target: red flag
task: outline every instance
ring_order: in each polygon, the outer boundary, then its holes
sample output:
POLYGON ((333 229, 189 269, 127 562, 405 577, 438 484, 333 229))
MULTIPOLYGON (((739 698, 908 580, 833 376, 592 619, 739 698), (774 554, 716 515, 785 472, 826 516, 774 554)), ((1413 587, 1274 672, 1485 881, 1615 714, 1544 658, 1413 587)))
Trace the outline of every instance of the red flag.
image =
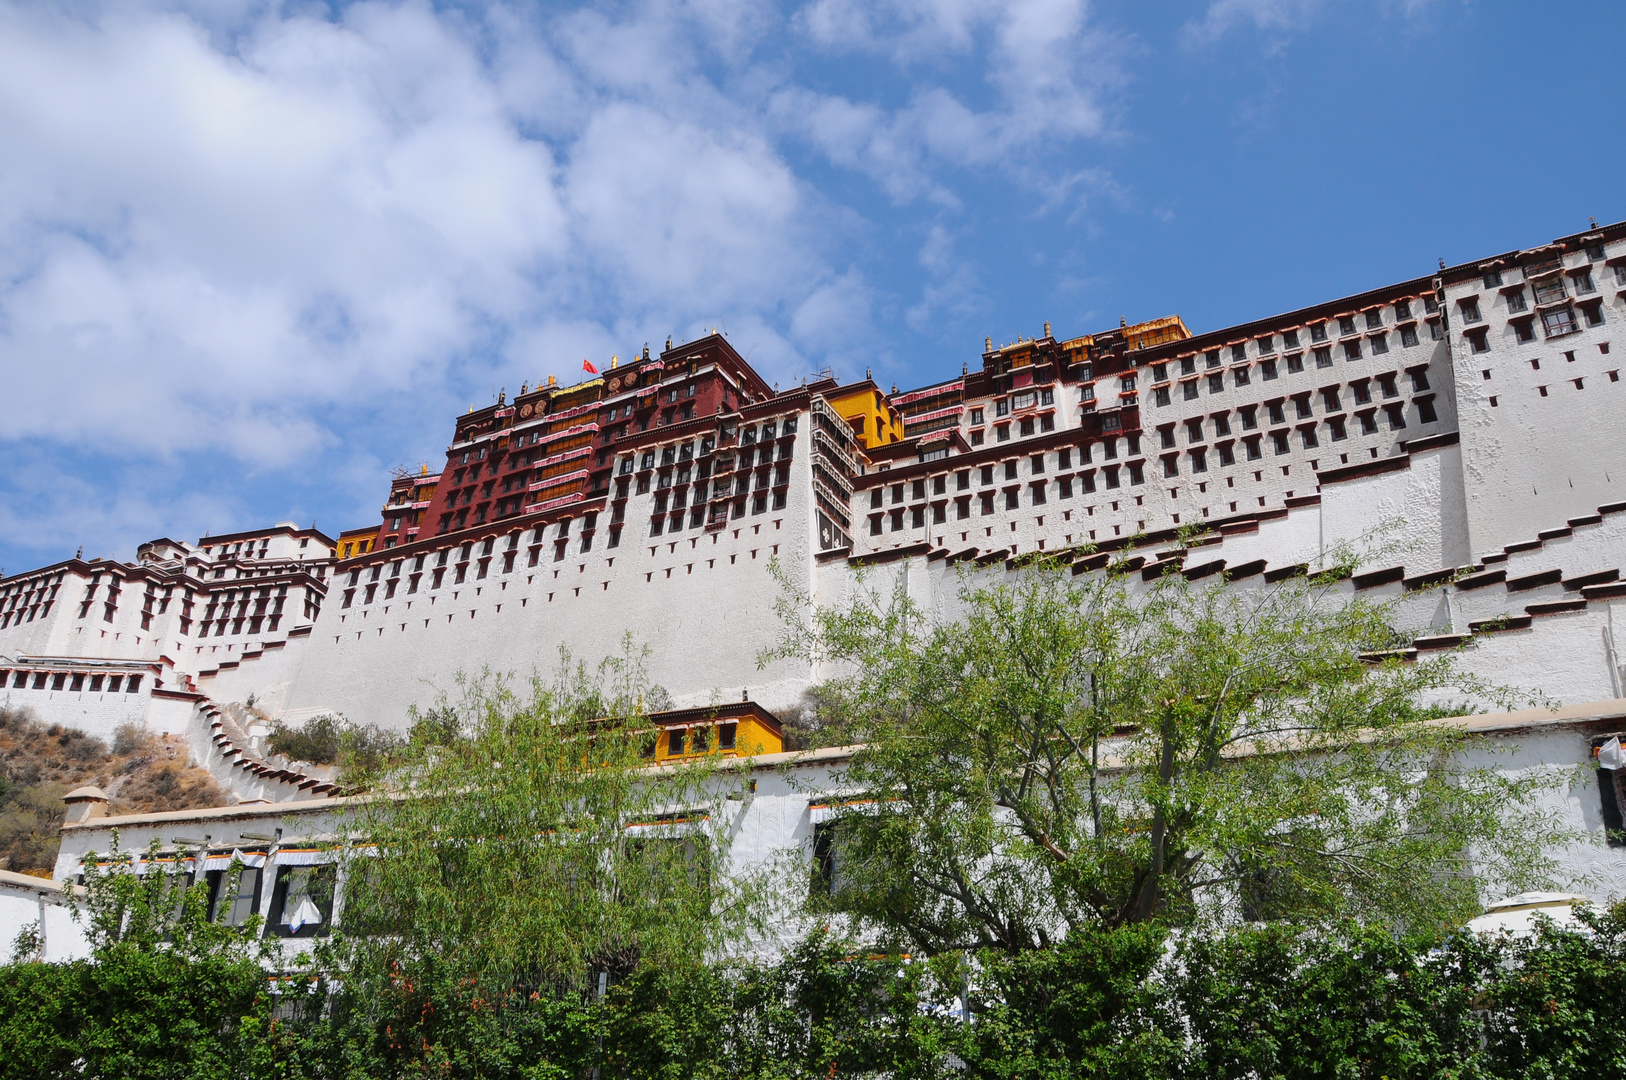
POLYGON ((595 375, 599 373, 597 368, 588 360, 584 359, 583 362, 583 370, 588 373, 595 375))

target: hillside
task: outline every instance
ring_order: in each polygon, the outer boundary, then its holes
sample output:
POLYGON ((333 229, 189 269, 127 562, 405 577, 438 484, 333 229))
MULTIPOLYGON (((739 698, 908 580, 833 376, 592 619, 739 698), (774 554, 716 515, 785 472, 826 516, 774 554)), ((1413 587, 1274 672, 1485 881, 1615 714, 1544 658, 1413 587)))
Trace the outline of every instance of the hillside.
POLYGON ((154 737, 132 726, 120 729, 113 746, 70 729, 39 724, 24 710, 0 707, 0 869, 49 876, 56 857, 59 830, 64 817, 63 795, 77 787, 94 784, 109 795, 109 814, 175 810, 222 805, 235 801, 204 771, 188 764, 185 745, 177 738, 154 737))

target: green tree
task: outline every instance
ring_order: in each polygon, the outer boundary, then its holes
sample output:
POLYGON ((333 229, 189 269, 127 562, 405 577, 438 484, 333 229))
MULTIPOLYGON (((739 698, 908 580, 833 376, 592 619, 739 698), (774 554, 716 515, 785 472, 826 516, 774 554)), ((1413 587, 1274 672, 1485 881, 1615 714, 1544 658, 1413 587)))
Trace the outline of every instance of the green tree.
POLYGON ((74 913, 85 929, 92 951, 91 959, 63 964, 15 963, 0 970, 0 1064, 0 1077, 205 1078, 263 1075, 273 1056, 264 1040, 274 1005, 264 970, 278 964, 276 945, 257 938, 258 919, 235 928, 209 920, 207 884, 188 886, 180 875, 159 870, 136 874, 129 854, 118 849, 116 841, 104 867, 96 857, 86 860, 84 894, 76 899, 74 913))
POLYGON ((1460 709, 1440 701, 1502 697, 1463 673, 1454 655, 1406 660, 1391 654, 1395 608, 1349 592, 1349 565, 1253 587, 1189 581, 1176 572, 1147 582, 1123 562, 1079 575, 1061 563, 1037 561, 995 584, 965 576, 955 617, 933 617, 908 594, 902 575, 891 590, 863 580, 845 607, 820 607, 785 585, 783 638, 762 660, 791 655, 841 673, 821 686, 821 701, 862 742, 842 781, 874 801, 838 820, 835 845, 839 884, 821 903, 927 950, 1040 948, 1081 929, 1192 917, 1202 896, 1238 903, 1249 917, 1374 917, 1430 927, 1475 913, 1475 869, 1510 887, 1537 883, 1548 869, 1541 850, 1558 831, 1528 800, 1543 781, 1465 764, 1461 731, 1430 721, 1460 709))
POLYGON ((344 828, 349 852, 342 927, 367 933, 334 943, 352 953, 340 965, 366 964, 375 972, 429 958, 462 975, 527 980, 532 987, 584 986, 597 995, 599 973, 612 980, 636 968, 639 959, 692 963, 749 926, 752 889, 726 872, 728 825, 744 781, 709 761, 653 765, 654 734, 642 708, 649 692, 640 657, 629 651, 591 668, 564 656, 556 673, 521 684, 488 675, 464 681, 461 698, 415 719, 413 739, 376 773, 351 772, 349 781, 372 792, 344 828))

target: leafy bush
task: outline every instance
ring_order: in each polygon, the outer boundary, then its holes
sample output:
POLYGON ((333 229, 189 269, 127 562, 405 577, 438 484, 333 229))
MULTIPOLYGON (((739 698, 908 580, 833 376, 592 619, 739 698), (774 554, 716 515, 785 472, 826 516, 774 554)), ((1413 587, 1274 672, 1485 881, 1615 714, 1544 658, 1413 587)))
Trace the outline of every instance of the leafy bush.
POLYGON ((291 760, 322 765, 339 764, 352 771, 372 773, 386 767, 398 758, 408 739, 374 725, 353 725, 332 714, 321 714, 294 728, 281 720, 274 722, 267 743, 273 752, 291 760))
POLYGON ((341 719, 331 714, 322 714, 311 718, 302 725, 294 727, 280 720, 273 723, 268 739, 268 745, 273 752, 291 760, 317 764, 331 764, 337 761, 340 748, 341 719))

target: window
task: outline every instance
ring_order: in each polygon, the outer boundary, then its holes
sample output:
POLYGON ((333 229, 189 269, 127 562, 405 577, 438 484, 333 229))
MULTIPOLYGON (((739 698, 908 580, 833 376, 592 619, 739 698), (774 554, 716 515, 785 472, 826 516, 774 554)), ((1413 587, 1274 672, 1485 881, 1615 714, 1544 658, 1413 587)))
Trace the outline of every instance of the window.
POLYGON ((1555 274, 1536 280, 1533 284, 1535 299, 1538 306, 1560 302, 1567 297, 1561 274, 1555 274))
POLYGON ((970 470, 961 470, 956 475, 956 486, 957 490, 968 490, 970 486, 970 470))
POLYGON ((1162 458, 1163 474, 1165 478, 1172 478, 1179 476, 1178 459, 1177 455, 1168 455, 1162 458))
POLYGON ((1196 364, 1195 357, 1185 357, 1180 359, 1180 373, 1184 375, 1196 374, 1196 364))
POLYGON ((1208 384, 1208 390, 1210 394, 1216 394, 1222 392, 1224 388, 1223 374, 1219 373, 1212 373, 1207 376, 1208 384))
POLYGON ((995 402, 995 410, 996 416, 1005 416, 1009 415, 1010 409, 1010 403, 1008 399, 1000 399, 995 402))
POLYGON ((1388 351, 1388 347, 1386 334, 1381 333, 1372 335, 1368 339, 1371 345, 1373 354, 1376 355, 1386 354, 1388 351))
POLYGON ((995 494, 992 492, 985 492, 980 494, 981 510, 982 515, 992 515, 995 511, 995 494))
POLYGON ((1332 355, 1330 347, 1323 346, 1314 349, 1314 359, 1317 368, 1324 368, 1331 367, 1333 363, 1332 355))
POLYGON ((1548 338, 1560 336, 1574 332, 1578 329, 1572 310, 1567 305, 1542 314, 1543 323, 1546 334, 1548 338))
POLYGON ((1330 433, 1330 438, 1334 441, 1341 441, 1347 438, 1346 426, 1344 417, 1340 416, 1335 416, 1328 419, 1327 423, 1330 433))
POLYGON ((1405 299, 1397 300, 1394 306, 1397 321, 1405 320, 1411 318, 1411 309, 1409 300, 1405 299))
POLYGON ((1310 328, 1311 338, 1312 342, 1323 342, 1327 340, 1327 324, 1323 321, 1311 324, 1310 328))
POLYGON ((1156 363, 1151 366, 1152 376, 1155 381, 1164 381, 1168 379, 1167 366, 1165 363, 1156 363))
POLYGON ((1400 328, 1401 341, 1403 347, 1414 347, 1418 345, 1418 338, 1415 324, 1408 324, 1400 328))
POLYGON ((1477 297, 1466 297, 1459 301, 1459 307, 1465 322, 1472 323, 1481 321, 1482 318, 1477 297))
POLYGON ((306 937, 325 936, 330 928, 337 868, 329 864, 317 866, 285 866, 278 869, 267 916, 267 924, 271 932, 284 937, 306 937))
POLYGON ((1318 447, 1318 440, 1316 434, 1315 426, 1311 425, 1300 428, 1302 445, 1307 449, 1312 449, 1318 447))
POLYGON ((1278 376, 1276 361, 1273 359, 1265 359, 1260 362, 1261 378, 1266 381, 1275 380, 1278 376))
POLYGON ((1239 387, 1246 386, 1250 384, 1250 379, 1249 370, 1245 367, 1238 367, 1233 369, 1233 374, 1234 384, 1239 387))
POLYGON ((1508 292, 1506 296, 1506 302, 1507 310, 1512 313, 1527 311, 1527 303, 1523 289, 1519 288, 1508 292))
POLYGON ((1430 387, 1425 368, 1415 368, 1408 371, 1412 381, 1414 391, 1427 391, 1430 387))
POLYGON ((1371 400, 1369 380, 1364 379, 1353 381, 1351 387, 1355 400, 1357 404, 1368 404, 1371 400))
POLYGON ((1260 436, 1253 436, 1251 437, 1244 437, 1243 442, 1247 460, 1259 460, 1262 456, 1261 444, 1262 440, 1260 436))
POLYGON ((1365 321, 1367 329, 1380 329, 1384 326, 1381 309, 1373 309, 1365 312, 1365 321))
POLYGON ((1303 356, 1300 352, 1288 355, 1285 359, 1288 373, 1301 373, 1304 369, 1303 356))
POLYGON ((1238 410, 1244 430, 1253 430, 1257 428, 1257 407, 1249 405, 1238 410))
POLYGON ((1353 316, 1345 315, 1338 318, 1340 333, 1342 335, 1351 335, 1356 333, 1356 328, 1355 321, 1353 316))
POLYGON ((1230 427, 1227 413, 1222 413, 1213 414, 1213 423, 1216 436, 1221 436, 1230 434, 1230 427))
MULTIPOLYGON (((1266 355, 1275 351, 1274 339, 1273 335, 1264 335, 1259 338, 1257 343, 1259 355, 1266 355)), ((1238 359, 1245 359, 1245 352, 1242 357, 1238 357, 1238 359)))
POLYGON ((970 410, 970 416, 969 423, 974 426, 984 424, 984 410, 981 408, 974 408, 970 410))
POLYGON ((1173 424, 1159 429, 1159 434, 1162 447, 1167 448, 1173 448, 1176 444, 1173 424))
POLYGON ((1193 473, 1207 472, 1206 449, 1202 448, 1197 448, 1189 451, 1191 467, 1193 473))
POLYGON ((1046 503, 1046 483, 1043 481, 1037 481, 1030 484, 1031 492, 1031 501, 1032 505, 1042 505, 1046 503))
POLYGON ((1208 350, 1204 355, 1205 366, 1209 368, 1214 368, 1221 365, 1221 353, 1219 349, 1208 350))
POLYGON ((1434 423, 1437 419, 1432 395, 1415 399, 1415 403, 1418 409, 1420 423, 1434 423))
POLYGON ((1298 348, 1300 344, 1297 330, 1288 330, 1283 333, 1284 347, 1289 348, 1298 348))
POLYGON ((1285 418, 1283 408, 1283 403, 1280 399, 1266 403, 1266 407, 1270 423, 1277 424, 1285 423, 1285 418))
POLYGON ((1483 283, 1485 290, 1494 289, 1502 284, 1502 277, 1499 268, 1492 268, 1484 271, 1483 276, 1483 283))
POLYGON ((1363 434, 1375 434, 1378 430, 1374 412, 1367 411, 1357 414, 1357 419, 1359 420, 1363 434))
POLYGON ((1338 387, 1326 387, 1321 390, 1323 396, 1325 411, 1334 412, 1341 410, 1342 406, 1338 387))
POLYGON ((1273 432, 1271 436, 1273 443, 1274 452, 1278 455, 1284 455, 1290 452, 1290 447, 1287 431, 1273 432))
POLYGON ((999 425, 995 428, 997 441, 1003 442, 1010 440, 1010 426, 1007 424, 999 425))
POLYGON ((1024 437, 1031 436, 1035 433, 1035 422, 1033 417, 1025 417, 1019 421, 1019 429, 1020 435, 1024 437))
POLYGON ((1196 380, 1193 379, 1181 384, 1183 393, 1183 400, 1197 400, 1199 396, 1199 388, 1196 380))
POLYGON ((235 883, 230 870, 209 871, 206 875, 210 896, 209 908, 211 921, 230 926, 240 926, 252 915, 258 905, 262 870, 256 867, 243 867, 235 883))
POLYGON ((1161 407, 1169 406, 1171 402, 1170 390, 1168 386, 1158 386, 1154 388, 1154 398, 1156 406, 1161 407))
POLYGON ((1352 361, 1361 359, 1362 354, 1361 349, 1360 340, 1358 338, 1347 340, 1343 342, 1343 346, 1346 357, 1346 359, 1352 361))
POLYGON ((1234 465, 1235 461, 1233 449, 1233 444, 1229 442, 1217 444, 1216 449, 1221 466, 1227 466, 1234 465))
POLYGON ((1596 291, 1589 269, 1583 269, 1572 272, 1571 277, 1577 294, 1588 294, 1596 291))
POLYGON ((1010 488, 1005 493, 1005 501, 1006 509, 1012 510, 1019 509, 1020 505, 1018 488, 1010 488))

